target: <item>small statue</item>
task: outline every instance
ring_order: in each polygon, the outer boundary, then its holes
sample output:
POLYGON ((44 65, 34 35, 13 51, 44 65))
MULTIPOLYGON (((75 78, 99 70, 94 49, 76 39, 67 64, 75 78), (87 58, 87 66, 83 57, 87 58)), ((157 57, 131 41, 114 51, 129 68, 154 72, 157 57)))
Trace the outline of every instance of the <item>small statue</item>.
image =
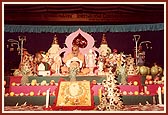
POLYGON ((105 57, 109 55, 111 52, 111 50, 108 46, 107 41, 104 33, 103 35, 101 44, 99 48, 100 52, 100 55, 105 57))
POLYGON ((58 42, 57 38, 58 39, 56 35, 55 35, 53 39, 53 42, 49 50, 48 49, 49 57, 50 58, 55 58, 53 57, 57 56, 57 52, 58 54, 61 49, 59 46, 58 42))
POLYGON ((103 75, 104 71, 104 67, 103 69, 104 65, 104 58, 101 56, 99 56, 98 65, 98 75, 103 75))
POLYGON ((138 60, 137 61, 137 65, 139 66, 143 66, 145 63, 145 51, 142 50, 142 46, 140 44, 137 54, 138 52, 137 56, 138 60))
POLYGON ((51 61, 52 58, 53 62, 54 63, 49 64, 51 65, 51 70, 54 71, 54 75, 59 75, 60 73, 60 68, 62 64, 62 61, 60 55, 59 55, 61 48, 59 47, 58 40, 57 36, 55 35, 53 39, 53 42, 50 49, 48 51, 49 57, 51 61))
POLYGON ((54 60, 54 62, 51 66, 51 69, 55 71, 55 74, 53 75, 59 75, 60 73, 60 68, 62 64, 62 60, 60 56, 57 54, 57 56, 55 56, 53 60, 54 60))
POLYGON ((90 71, 91 76, 94 72, 93 71, 95 66, 96 66, 95 62, 96 64, 96 55, 92 50, 91 48, 88 53, 88 54, 85 55, 85 59, 86 67, 87 67, 91 70, 90 71))
POLYGON ((36 75, 41 75, 43 76, 48 75, 46 76, 50 75, 50 69, 51 67, 49 63, 44 60, 45 54, 45 52, 42 51, 38 52, 35 54, 34 62, 34 65, 36 65, 36 73, 35 71, 36 75))
POLYGON ((118 54, 117 62, 117 66, 116 70, 119 77, 121 77, 121 84, 126 85, 127 84, 127 80, 125 79, 127 79, 126 68, 126 62, 125 57, 126 57, 123 53, 119 53, 121 54, 118 54))

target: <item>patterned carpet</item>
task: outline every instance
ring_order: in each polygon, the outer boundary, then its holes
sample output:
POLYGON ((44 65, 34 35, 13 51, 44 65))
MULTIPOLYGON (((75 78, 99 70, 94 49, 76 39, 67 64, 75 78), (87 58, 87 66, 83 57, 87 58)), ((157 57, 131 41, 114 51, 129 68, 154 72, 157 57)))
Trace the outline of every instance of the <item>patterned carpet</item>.
MULTIPOLYGON (((147 112, 152 111, 157 111, 164 112, 164 106, 154 105, 147 104, 149 105, 125 105, 122 111, 149 111, 147 112)), ((26 105, 22 105, 20 106, 5 106, 4 109, 5 112, 12 111, 52 111, 51 109, 47 110, 42 109, 46 106, 38 106, 26 105)), ((81 110, 76 110, 79 111, 81 110)), ((94 109, 93 111, 95 111, 94 109)))

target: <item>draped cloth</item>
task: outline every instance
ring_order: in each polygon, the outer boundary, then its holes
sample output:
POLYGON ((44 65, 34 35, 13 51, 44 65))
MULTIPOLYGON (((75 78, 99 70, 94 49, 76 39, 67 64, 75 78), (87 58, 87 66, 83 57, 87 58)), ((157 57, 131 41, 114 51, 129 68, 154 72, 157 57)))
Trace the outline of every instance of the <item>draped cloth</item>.
POLYGON ((54 26, 48 25, 11 25, 5 24, 4 27, 4 31, 7 32, 26 32, 30 33, 34 32, 35 33, 47 32, 56 33, 54 32, 63 33, 70 33, 75 31, 79 29, 80 27, 83 31, 88 32, 130 32, 147 31, 155 31, 164 30, 164 23, 156 23, 152 24, 137 24, 119 25, 87 25, 82 25, 66 26, 62 26, 58 25, 54 26))

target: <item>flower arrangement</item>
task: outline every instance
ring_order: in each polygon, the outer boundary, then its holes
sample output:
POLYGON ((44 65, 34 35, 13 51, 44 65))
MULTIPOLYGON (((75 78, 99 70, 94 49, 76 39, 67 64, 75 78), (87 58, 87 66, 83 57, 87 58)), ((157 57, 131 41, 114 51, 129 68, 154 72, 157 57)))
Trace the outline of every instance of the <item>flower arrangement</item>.
POLYGON ((76 81, 76 76, 77 74, 80 70, 79 63, 75 61, 74 61, 70 64, 69 73, 70 81, 76 81))

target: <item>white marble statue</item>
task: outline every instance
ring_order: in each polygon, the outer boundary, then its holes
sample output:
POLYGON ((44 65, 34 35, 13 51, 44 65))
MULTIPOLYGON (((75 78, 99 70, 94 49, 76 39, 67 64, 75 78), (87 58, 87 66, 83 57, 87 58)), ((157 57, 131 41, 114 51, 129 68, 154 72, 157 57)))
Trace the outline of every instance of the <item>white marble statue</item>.
POLYGON ((100 55, 98 59, 98 65, 97 63, 98 69, 98 75, 104 75, 106 73, 104 72, 105 60, 106 60, 105 57, 104 57, 100 55))
POLYGON ((87 54, 85 54, 85 58, 86 68, 87 66, 90 70, 90 74, 93 74, 94 73, 93 70, 96 65, 95 62, 96 64, 96 56, 95 51, 94 53, 92 49, 91 48, 87 54))
POLYGON ((49 59, 52 59, 53 61, 53 63, 51 65, 51 70, 52 70, 56 73, 53 75, 59 75, 60 73, 60 66, 62 65, 62 61, 60 56, 59 53, 61 49, 59 46, 57 39, 57 37, 55 34, 53 41, 53 42, 50 49, 48 51, 49 55, 49 59))
POLYGON ((60 73, 60 68, 62 64, 62 60, 60 56, 58 54, 56 55, 55 55, 53 59, 54 59, 54 61, 52 65, 51 64, 51 69, 55 71, 55 74, 53 75, 59 75, 60 73))

